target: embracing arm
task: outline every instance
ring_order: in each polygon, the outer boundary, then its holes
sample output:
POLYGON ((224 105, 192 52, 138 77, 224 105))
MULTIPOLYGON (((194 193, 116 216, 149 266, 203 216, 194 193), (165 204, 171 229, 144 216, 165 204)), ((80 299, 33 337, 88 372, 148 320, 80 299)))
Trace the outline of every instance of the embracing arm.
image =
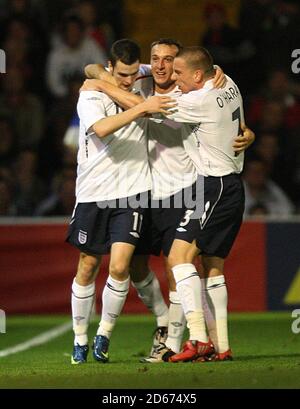
POLYGON ((235 138, 235 143, 234 141, 233 147, 235 152, 239 153, 250 147, 255 140, 255 133, 249 128, 244 124, 242 124, 241 126, 242 132, 242 134, 235 138))
POLYGON ((89 91, 94 90, 102 92, 107 95, 120 106, 125 109, 131 108, 145 100, 142 97, 127 91, 121 89, 115 85, 105 80, 99 79, 100 80, 93 79, 85 80, 83 85, 80 90, 83 91, 89 91))
POLYGON ((95 132, 97 136, 101 138, 113 133, 138 118, 146 114, 145 110, 141 106, 136 106, 128 110, 112 116, 101 119, 95 123, 92 127, 93 131, 95 132))
POLYGON ((85 65, 84 72, 86 77, 90 79, 99 79, 101 75, 102 71, 104 71, 104 68, 102 64, 90 64, 86 66, 85 65))
POLYGON ((92 127, 93 131, 101 138, 113 133, 138 118, 152 113, 161 113, 167 116, 168 112, 168 108, 174 107, 174 101, 169 97, 163 97, 153 96, 144 101, 128 110, 112 116, 101 119, 95 123, 92 127))
POLYGON ((112 84, 117 85, 115 80, 111 73, 105 69, 105 67, 101 64, 90 64, 86 66, 84 70, 85 74, 88 79, 98 79, 104 80, 112 84))
POLYGON ((88 79, 87 81, 86 79, 80 91, 92 91, 94 90, 102 92, 106 94, 120 106, 125 109, 128 109, 136 105, 145 99, 126 91, 124 91, 117 87, 117 83, 111 73, 105 69, 105 67, 101 64, 90 64, 85 67, 85 74, 88 79))

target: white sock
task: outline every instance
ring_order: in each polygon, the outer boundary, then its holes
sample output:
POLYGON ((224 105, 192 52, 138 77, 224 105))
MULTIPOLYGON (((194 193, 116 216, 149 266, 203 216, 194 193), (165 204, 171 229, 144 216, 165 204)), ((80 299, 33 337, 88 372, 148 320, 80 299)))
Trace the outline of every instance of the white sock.
POLYGON ((100 323, 97 331, 97 335, 103 335, 110 339, 111 334, 116 322, 116 320, 120 314, 125 303, 129 288, 129 277, 124 281, 119 281, 114 279, 109 275, 105 286, 103 290, 102 297, 102 314, 100 323))
POLYGON ((169 317, 168 332, 168 336, 165 344, 169 348, 174 352, 178 353, 181 349, 182 338, 186 325, 186 321, 182 306, 177 291, 170 291, 169 294, 170 305, 169 306, 169 317))
POLYGON ((176 283, 177 292, 180 298, 187 322, 190 333, 190 340, 197 340, 203 342, 208 342, 202 305, 201 296, 201 281, 194 265, 189 263, 176 265, 172 269, 176 283))
POLYGON ((157 278, 154 273, 150 271, 146 278, 142 281, 133 283, 133 285, 136 289, 139 297, 147 307, 151 311, 152 311, 156 318, 158 327, 168 327, 168 308, 163 298, 161 291, 159 282, 157 278))
POLYGON ((71 301, 72 309, 73 329, 75 336, 74 341, 74 345, 78 344, 82 346, 88 344, 88 338, 87 334, 90 317, 93 306, 94 301, 95 289, 95 282, 87 286, 78 285, 74 278, 72 286, 72 292, 71 301))
POLYGON ((206 297, 209 309, 210 309, 210 317, 209 322, 207 322, 209 333, 216 348, 217 352, 224 352, 229 349, 228 330, 228 316, 227 311, 228 297, 224 274, 219 276, 213 277, 206 279, 206 297), (212 332, 210 334, 210 327, 212 332))
POLYGON ((209 336, 214 345, 217 346, 218 344, 217 332, 216 327, 215 317, 212 310, 209 305, 208 303, 207 296, 207 291, 206 287, 207 283, 207 279, 201 279, 202 291, 202 302, 204 315, 207 328, 209 336))

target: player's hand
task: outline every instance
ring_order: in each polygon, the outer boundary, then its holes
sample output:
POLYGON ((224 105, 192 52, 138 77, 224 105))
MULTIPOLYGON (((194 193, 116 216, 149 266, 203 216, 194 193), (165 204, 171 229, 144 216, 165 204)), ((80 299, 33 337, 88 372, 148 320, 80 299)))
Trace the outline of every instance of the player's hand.
POLYGON ((100 82, 99 80, 91 79, 86 79, 81 87, 79 91, 101 91, 100 82))
POLYGON ((242 152, 246 149, 253 143, 255 139, 255 135, 253 131, 248 128, 245 124, 242 124, 241 127, 243 134, 236 137, 234 141, 233 148, 234 150, 237 154, 242 152))
POLYGON ((213 83, 215 88, 224 88, 227 82, 226 76, 225 75, 222 69, 218 66, 217 65, 216 71, 215 78, 214 76, 213 83))
POLYGON ((142 102, 143 106, 147 113, 161 113, 165 115, 168 115, 172 113, 169 109, 175 108, 177 105, 176 100, 172 99, 171 97, 165 96, 153 96, 142 102))

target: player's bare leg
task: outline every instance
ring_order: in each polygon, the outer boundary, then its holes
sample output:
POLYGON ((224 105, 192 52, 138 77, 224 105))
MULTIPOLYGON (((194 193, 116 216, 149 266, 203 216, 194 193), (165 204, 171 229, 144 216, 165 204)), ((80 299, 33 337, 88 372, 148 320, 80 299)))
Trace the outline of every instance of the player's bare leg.
POLYGON ((175 278, 177 291, 180 297, 190 333, 189 340, 184 347, 183 352, 172 356, 169 360, 173 362, 193 360, 200 356, 204 356, 211 347, 206 331, 205 322, 201 298, 201 282, 196 267, 191 262, 195 256, 199 254, 199 250, 194 242, 190 243, 182 240, 175 239, 172 246, 169 257, 169 262, 175 278))
POLYGON ((215 357, 218 360, 225 360, 232 359, 232 354, 229 346, 228 333, 228 318, 227 309, 228 299, 225 278, 223 274, 224 266, 224 259, 217 257, 203 256, 202 261, 204 269, 204 276, 201 281, 203 286, 202 292, 204 300, 206 298, 207 305, 204 301, 205 316, 210 338, 212 339, 217 353, 215 357))
POLYGON ((72 308, 73 330, 75 335, 74 340, 74 348, 72 358, 72 363, 75 364, 86 362, 88 351, 88 338, 87 334, 91 312, 93 307, 95 291, 95 279, 98 273, 101 257, 89 255, 84 253, 80 253, 77 273, 72 285, 72 296, 71 298, 72 308))

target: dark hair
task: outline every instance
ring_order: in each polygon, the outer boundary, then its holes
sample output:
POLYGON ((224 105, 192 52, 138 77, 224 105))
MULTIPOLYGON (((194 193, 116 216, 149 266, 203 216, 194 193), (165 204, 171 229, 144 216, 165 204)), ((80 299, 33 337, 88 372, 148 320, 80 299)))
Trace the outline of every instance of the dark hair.
POLYGON ((206 48, 198 46, 192 46, 190 47, 185 47, 180 50, 177 57, 184 58, 187 63, 191 68, 195 70, 200 69, 204 72, 204 76, 207 77, 214 75, 215 72, 213 64, 213 59, 211 55, 206 48))
POLYGON ((163 45, 176 46, 178 49, 179 52, 183 47, 182 44, 178 41, 174 39, 170 38, 161 38, 157 40, 153 42, 152 42, 151 46, 151 50, 154 46, 159 45, 163 45))
POLYGON ((133 41, 129 39, 122 39, 113 43, 112 47, 111 47, 109 59, 113 67, 117 63, 115 62, 120 61, 127 65, 130 65, 140 60, 141 56, 141 51, 139 45, 133 41))

